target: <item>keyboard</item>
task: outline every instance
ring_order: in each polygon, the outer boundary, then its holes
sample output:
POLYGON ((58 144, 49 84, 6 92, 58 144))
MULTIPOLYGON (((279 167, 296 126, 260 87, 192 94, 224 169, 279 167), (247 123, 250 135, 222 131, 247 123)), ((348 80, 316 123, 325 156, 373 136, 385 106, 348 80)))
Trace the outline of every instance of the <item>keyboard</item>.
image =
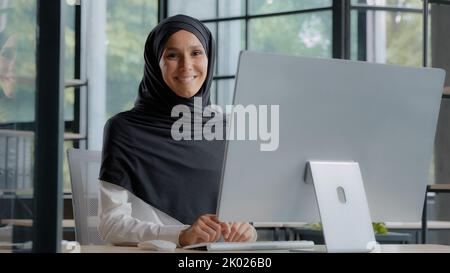
POLYGON ((310 249, 314 247, 314 242, 312 241, 300 240, 302 241, 267 241, 245 242, 224 242, 204 243, 196 244, 183 247, 183 249, 191 249, 213 251, 236 251, 259 250, 282 250, 305 249, 310 249))

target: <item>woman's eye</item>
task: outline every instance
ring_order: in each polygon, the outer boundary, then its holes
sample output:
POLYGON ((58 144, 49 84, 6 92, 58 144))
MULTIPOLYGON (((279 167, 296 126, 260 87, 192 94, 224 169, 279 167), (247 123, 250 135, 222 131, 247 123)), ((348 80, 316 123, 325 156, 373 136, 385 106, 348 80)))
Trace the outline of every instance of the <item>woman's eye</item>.
POLYGON ((194 56, 203 55, 203 52, 199 50, 200 51, 194 51, 193 54, 194 56))
POLYGON ((177 54, 173 53, 169 53, 167 56, 167 58, 173 59, 177 57, 177 54))

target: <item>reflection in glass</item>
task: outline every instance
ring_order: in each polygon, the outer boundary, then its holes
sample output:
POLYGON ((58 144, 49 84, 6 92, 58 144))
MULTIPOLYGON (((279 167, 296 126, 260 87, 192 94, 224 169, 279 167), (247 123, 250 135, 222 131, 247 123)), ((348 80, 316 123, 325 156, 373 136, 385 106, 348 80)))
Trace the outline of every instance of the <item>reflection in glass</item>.
POLYGON ((16 84, 16 77, 14 69, 15 62, 16 58, 17 46, 16 39, 14 35, 10 35, 12 36, 8 37, 5 43, 1 45, 0 52, 0 86, 3 91, 5 96, 12 99, 16 84))
POLYGON ((250 20, 249 25, 249 49, 258 51, 282 53, 296 55, 320 57, 332 57, 332 16, 331 11, 323 11, 321 12, 309 13, 296 15, 280 16, 250 20))
POLYGON ((9 246, 12 251, 29 251, 32 246, 33 227, 31 221, 33 217, 33 184, 34 162, 34 139, 36 58, 36 1, 20 0, 0 0, 0 221, 0 244, 9 246), (19 225, 14 221, 5 219, 26 219, 27 225, 19 225))
MULTIPOLYGON (((65 0, 64 15, 64 25, 65 27, 64 32, 65 38, 64 53, 65 57, 64 76, 64 81, 75 79, 75 34, 75 5, 69 5, 65 0)), ((75 117, 74 115, 75 99, 75 88, 64 88, 64 121, 74 121, 75 117)), ((70 180, 68 176, 67 162, 67 149, 73 147, 72 141, 64 142, 63 157, 63 192, 71 192, 70 185, 70 180)), ((66 128, 65 132, 73 132, 73 128, 66 128)))
POLYGON ((71 87, 72 88, 65 88, 64 93, 64 120, 67 121, 73 121, 74 119, 74 112, 75 92, 75 88, 71 87))
MULTIPOLYGON (((75 6, 67 5, 67 2, 62 2, 66 5, 64 9, 64 22, 65 28, 64 32, 65 36, 65 44, 64 48, 65 62, 64 71, 65 75, 64 77, 65 81, 75 78, 75 6)), ((74 97, 75 88, 66 88, 64 91, 64 121, 72 121, 74 118, 74 97)))
POLYGON ((35 3, 30 4, 29 1, 8 1, 2 0, 0 3, 0 123, 29 122, 34 121, 35 79, 35 50, 36 44, 35 40, 36 8, 35 3))
POLYGON ((64 23, 65 27, 64 31, 65 37, 65 45, 64 49, 65 59, 65 65, 64 69, 65 75, 65 80, 70 79, 74 79, 75 57, 75 6, 67 5, 67 2, 62 2, 66 4, 64 10, 65 14, 64 15, 64 23))

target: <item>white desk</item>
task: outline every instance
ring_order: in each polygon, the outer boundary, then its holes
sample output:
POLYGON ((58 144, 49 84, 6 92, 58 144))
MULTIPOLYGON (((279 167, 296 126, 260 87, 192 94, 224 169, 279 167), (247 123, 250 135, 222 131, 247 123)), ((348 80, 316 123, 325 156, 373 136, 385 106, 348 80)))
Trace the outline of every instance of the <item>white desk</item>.
MULTIPOLYGON (((381 245, 381 253, 450 253, 450 245, 443 245, 403 244, 401 245, 381 245)), ((157 253, 154 251, 142 250, 136 247, 130 246, 122 246, 100 245, 85 245, 81 247, 80 252, 83 253, 157 253)), ((174 253, 218 253, 216 252, 211 252, 195 250, 186 250, 177 248, 174 253)), ((242 251, 238 253, 291 253, 288 251, 283 251, 250 251, 244 252, 242 251)), ((2 248, 0 246, 0 253, 11 253, 11 249, 6 247, 2 248)), ((321 245, 315 246, 319 250, 323 250, 325 246, 321 245)), ((224 253, 233 253, 231 252, 221 252, 224 253)))
MULTIPOLYGON (((281 236, 282 236, 281 232, 284 231, 284 239, 288 240, 290 236, 288 233, 289 229, 294 230, 297 228, 303 228, 308 224, 305 222, 292 222, 288 223, 278 222, 253 222, 255 228, 260 229, 272 230, 274 233, 274 239, 277 240, 281 236)), ((386 226, 389 231, 404 232, 414 233, 416 243, 419 243, 419 236, 422 229, 422 222, 385 222, 386 226)), ((450 221, 427 221, 427 230, 450 230, 450 221)))
MULTIPOLYGON (((381 252, 384 253, 450 253, 450 246, 446 245, 441 245, 406 244, 402 245, 381 245, 381 252)), ((81 253, 147 253, 155 252, 153 251, 142 250, 136 247, 128 246, 117 246, 105 245, 101 246, 97 245, 90 245, 88 246, 81 246, 81 253)), ((200 251, 196 250, 192 250, 176 249, 175 253, 200 253, 216 253, 214 252, 200 251)), ((280 253, 289 253, 289 251, 249 251, 249 253, 280 253)), ((323 249, 323 246, 317 246, 318 249, 323 249)), ((231 253, 229 252, 221 252, 224 253, 231 253)))

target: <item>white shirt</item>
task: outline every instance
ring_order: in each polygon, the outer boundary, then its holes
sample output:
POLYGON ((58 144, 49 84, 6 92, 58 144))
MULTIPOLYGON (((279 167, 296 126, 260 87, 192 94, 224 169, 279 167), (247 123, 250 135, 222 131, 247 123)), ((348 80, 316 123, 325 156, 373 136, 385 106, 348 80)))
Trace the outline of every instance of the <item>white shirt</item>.
MULTIPOLYGON (((142 241, 159 239, 174 242, 179 246, 179 235, 182 230, 187 229, 190 225, 185 225, 163 212, 146 203, 127 190, 114 184, 103 181, 100 181, 99 200, 99 208, 98 212, 99 220, 98 230, 101 239, 112 244, 136 244, 142 241)), ((253 237, 250 241, 256 241, 257 235, 255 229, 253 237)))

